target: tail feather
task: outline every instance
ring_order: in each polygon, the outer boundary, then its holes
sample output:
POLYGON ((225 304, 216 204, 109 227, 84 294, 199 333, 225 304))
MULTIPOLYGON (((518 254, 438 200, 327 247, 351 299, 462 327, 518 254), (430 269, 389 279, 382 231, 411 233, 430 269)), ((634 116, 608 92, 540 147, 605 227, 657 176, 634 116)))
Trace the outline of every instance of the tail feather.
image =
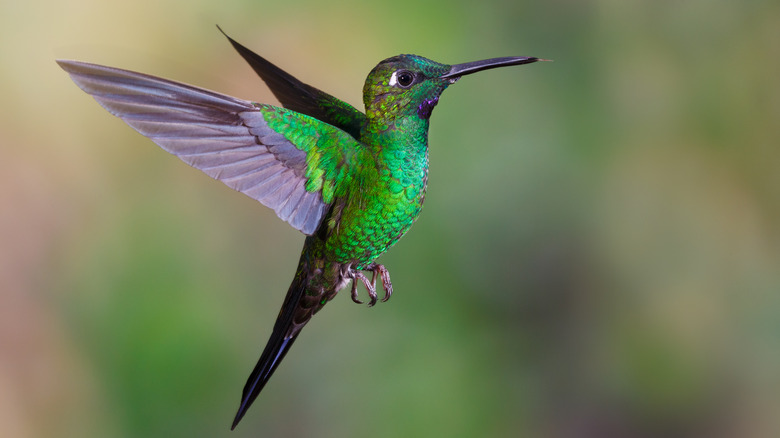
POLYGON ((294 342, 303 326, 308 320, 296 321, 296 314, 306 289, 306 277, 300 269, 289 289, 281 310, 278 316, 271 335, 267 344, 257 364, 250 375, 243 390, 241 403, 231 427, 231 431, 235 428, 264 387, 267 382, 294 342))

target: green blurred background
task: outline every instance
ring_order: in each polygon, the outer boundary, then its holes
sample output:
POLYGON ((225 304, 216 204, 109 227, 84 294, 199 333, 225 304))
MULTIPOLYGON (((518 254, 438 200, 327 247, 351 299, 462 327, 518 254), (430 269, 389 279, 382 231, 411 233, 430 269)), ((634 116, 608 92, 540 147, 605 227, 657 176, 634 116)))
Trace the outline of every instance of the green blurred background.
POLYGON ((92 0, 28 2, 0 0, 0 433, 4 437, 778 437, 780 433, 780 3, 773 1, 427 1, 364 2, 163 1, 107 2, 92 0), (268 336, 296 264, 303 238, 267 209, 181 163, 104 111, 56 66, 54 58, 80 59, 146 72, 257 101, 277 102, 218 32, 214 25, 300 78, 361 108, 364 75, 383 57, 412 52, 450 64, 509 54, 553 58, 555 62, 490 71, 467 77, 448 90, 431 118, 429 191, 424 213, 408 235, 381 260, 391 270, 396 293, 391 300, 368 310, 341 294, 309 325, 236 432, 228 431, 244 383, 268 336))

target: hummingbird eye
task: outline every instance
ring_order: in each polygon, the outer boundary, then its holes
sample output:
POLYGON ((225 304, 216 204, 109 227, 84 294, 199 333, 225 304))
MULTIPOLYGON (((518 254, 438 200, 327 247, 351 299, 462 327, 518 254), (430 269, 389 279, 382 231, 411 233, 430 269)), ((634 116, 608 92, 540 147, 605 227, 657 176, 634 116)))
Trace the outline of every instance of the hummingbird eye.
POLYGON ((414 75, 412 72, 405 70, 400 70, 393 72, 390 81, 391 86, 397 85, 404 88, 411 86, 414 81, 414 75))

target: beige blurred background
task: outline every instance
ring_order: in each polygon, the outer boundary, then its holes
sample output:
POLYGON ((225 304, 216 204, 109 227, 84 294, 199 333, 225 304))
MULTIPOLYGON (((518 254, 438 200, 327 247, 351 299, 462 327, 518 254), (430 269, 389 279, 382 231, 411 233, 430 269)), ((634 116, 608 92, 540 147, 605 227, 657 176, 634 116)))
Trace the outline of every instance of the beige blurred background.
POLYGON ((0 433, 4 437, 366 437, 778 437, 780 429, 780 3, 771 1, 516 1, 278 2, 246 1, 26 2, 0 0, 0 433), (181 163, 104 111, 56 66, 55 58, 77 59, 132 69, 263 102, 277 102, 216 29, 215 25, 296 76, 359 107, 364 76, 381 58, 411 52, 449 64, 511 54, 552 58, 556 62, 490 71, 467 77, 446 91, 431 120, 429 192, 423 214, 410 233, 381 260, 393 272, 394 298, 369 310, 341 295, 313 320, 237 430, 228 432, 246 378, 265 343, 294 270, 303 237, 263 207, 181 163))

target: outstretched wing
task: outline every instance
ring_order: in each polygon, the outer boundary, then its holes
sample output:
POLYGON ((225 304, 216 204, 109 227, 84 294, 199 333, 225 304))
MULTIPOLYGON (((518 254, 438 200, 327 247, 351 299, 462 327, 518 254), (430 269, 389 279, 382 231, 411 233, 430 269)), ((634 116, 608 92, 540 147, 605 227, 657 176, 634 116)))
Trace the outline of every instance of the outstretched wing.
POLYGON ((279 217, 307 235, 315 233, 333 200, 336 181, 345 176, 350 153, 362 146, 347 133, 312 118, 281 108, 253 103, 195 87, 147 75, 114 68, 74 61, 57 61, 79 87, 92 96, 105 108, 167 151, 210 176, 272 208, 279 217))
POLYGON ((238 52, 250 65, 266 84, 285 108, 310 116, 339 128, 356 138, 358 138, 366 117, 362 112, 335 97, 316 88, 302 82, 231 38, 218 26, 218 28, 238 52))

